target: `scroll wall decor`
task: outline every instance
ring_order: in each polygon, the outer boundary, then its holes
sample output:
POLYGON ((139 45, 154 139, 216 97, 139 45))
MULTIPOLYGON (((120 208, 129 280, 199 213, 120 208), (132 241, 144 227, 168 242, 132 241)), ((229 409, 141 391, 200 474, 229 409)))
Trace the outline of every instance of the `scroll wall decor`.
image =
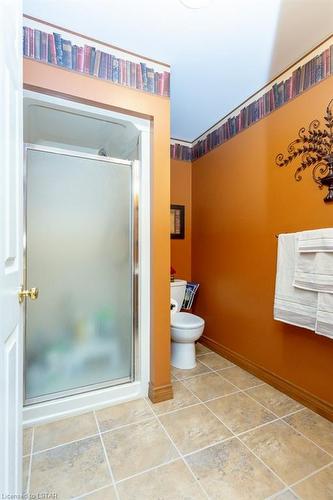
POLYGON ((299 130, 297 138, 290 143, 287 149, 288 153, 287 156, 281 153, 276 156, 276 166, 283 167, 289 165, 294 159, 300 159, 300 165, 296 170, 294 176, 297 182, 302 180, 302 172, 308 168, 312 168, 312 175, 313 179, 321 190, 325 185, 329 190, 323 202, 333 202, 333 116, 332 112, 333 104, 333 98, 327 106, 323 127, 320 129, 320 122, 317 118, 311 122, 307 131, 304 127, 299 130))

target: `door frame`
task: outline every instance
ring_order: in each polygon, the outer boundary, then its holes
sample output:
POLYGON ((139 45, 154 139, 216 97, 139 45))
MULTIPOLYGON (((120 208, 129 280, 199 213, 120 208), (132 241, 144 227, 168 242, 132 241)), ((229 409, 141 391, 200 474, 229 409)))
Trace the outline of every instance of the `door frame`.
POLYGON ((22 333, 23 311, 18 299, 18 294, 22 280, 22 204, 23 200, 22 177, 23 164, 22 159, 22 132, 23 128, 22 111, 22 0, 2 0, 0 4, 0 65, 1 69, 0 90, 0 104, 1 108, 0 123, 0 253, 0 498, 23 498, 22 461, 23 438, 22 433, 22 352, 23 342, 22 333))
MULTIPOLYGON (((38 424, 78 414, 95 409, 142 397, 146 397, 148 393, 150 353, 150 121, 102 108, 98 108, 62 98, 41 94, 31 91, 25 91, 24 96, 45 102, 79 110, 128 121, 134 124, 139 131, 140 136, 139 145, 139 161, 134 160, 132 169, 133 175, 133 192, 134 206, 138 223, 133 237, 136 256, 136 262, 133 276, 137 293, 134 299, 137 305, 136 324, 132 326, 138 331, 135 337, 135 375, 133 381, 112 386, 108 383, 108 387, 101 387, 84 392, 61 397, 49 401, 37 402, 23 408, 23 420, 24 426, 38 424)), ((112 159, 105 157, 67 150, 75 156, 95 159, 105 161, 126 162, 126 160, 112 159)), ((45 146, 27 145, 28 148, 58 152, 63 155, 66 150, 45 146)))

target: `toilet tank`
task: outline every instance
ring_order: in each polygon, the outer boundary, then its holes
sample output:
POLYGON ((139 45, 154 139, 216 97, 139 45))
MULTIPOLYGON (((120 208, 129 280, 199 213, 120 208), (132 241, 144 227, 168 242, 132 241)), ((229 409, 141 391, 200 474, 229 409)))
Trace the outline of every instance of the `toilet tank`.
POLYGON ((178 304, 177 308, 175 312, 179 312, 181 308, 184 299, 187 282, 188 281, 177 279, 175 279, 171 284, 171 299, 174 299, 177 303, 178 304))

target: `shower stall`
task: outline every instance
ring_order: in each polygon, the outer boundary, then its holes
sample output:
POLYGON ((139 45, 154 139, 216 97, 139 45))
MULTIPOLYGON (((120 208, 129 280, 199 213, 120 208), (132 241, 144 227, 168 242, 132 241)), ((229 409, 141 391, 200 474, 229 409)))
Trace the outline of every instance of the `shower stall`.
POLYGON ((149 123, 140 119, 130 120, 127 116, 29 92, 24 100, 25 162, 25 217, 24 240, 25 253, 24 286, 26 291, 35 286, 38 290, 25 305, 24 412, 27 422, 48 420, 94 407, 146 394, 148 378, 148 348, 147 327, 141 328, 146 318, 139 311, 149 300, 149 291, 141 283, 143 273, 149 269, 142 259, 142 237, 144 233, 140 228, 145 213, 149 216, 148 207, 141 207, 144 163, 148 166, 149 144, 149 123))

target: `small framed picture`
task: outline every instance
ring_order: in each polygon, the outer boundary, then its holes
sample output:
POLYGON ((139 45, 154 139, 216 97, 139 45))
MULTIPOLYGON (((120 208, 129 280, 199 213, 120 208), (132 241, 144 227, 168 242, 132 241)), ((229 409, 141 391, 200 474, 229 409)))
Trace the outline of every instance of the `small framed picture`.
POLYGON ((170 217, 171 235, 171 239, 184 239, 185 235, 185 205, 171 205, 170 217))

